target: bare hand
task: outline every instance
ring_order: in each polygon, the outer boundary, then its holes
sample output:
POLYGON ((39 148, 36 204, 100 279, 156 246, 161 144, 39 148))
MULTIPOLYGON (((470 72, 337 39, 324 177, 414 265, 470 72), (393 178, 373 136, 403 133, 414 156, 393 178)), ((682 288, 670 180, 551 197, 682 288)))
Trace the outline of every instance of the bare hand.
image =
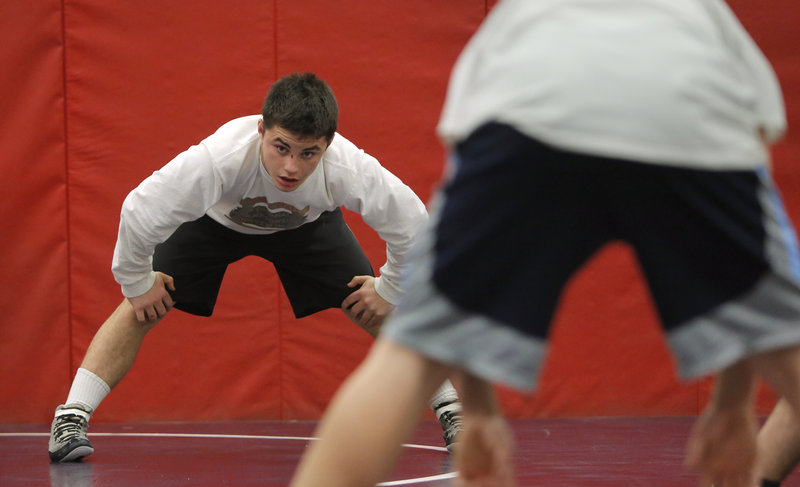
POLYGON ((160 272, 156 272, 156 278, 151 288, 146 293, 136 297, 128 298, 128 300, 133 307, 137 320, 142 323, 162 318, 173 307, 174 303, 167 289, 174 291, 175 289, 173 278, 166 274, 160 272))
POLYGON ((386 317, 392 309, 392 305, 381 297, 376 291, 374 285, 375 278, 371 276, 362 275, 364 276, 356 276, 348 283, 348 287, 353 288, 358 286, 359 288, 348 296, 342 303, 342 309, 349 318, 357 324, 372 334, 375 335, 386 317))
POLYGON ((756 438, 758 427, 755 415, 748 409, 739 409, 723 412, 708 409, 698 419, 692 431, 687 448, 686 464, 688 468, 700 474, 700 487, 750 487, 757 485, 756 438))
POLYGON ((516 485, 513 475, 512 457, 513 443, 511 432, 502 417, 496 415, 488 416, 465 416, 464 429, 461 433, 456 453, 456 468, 459 472, 459 476, 454 485, 460 487, 512 487, 516 485))

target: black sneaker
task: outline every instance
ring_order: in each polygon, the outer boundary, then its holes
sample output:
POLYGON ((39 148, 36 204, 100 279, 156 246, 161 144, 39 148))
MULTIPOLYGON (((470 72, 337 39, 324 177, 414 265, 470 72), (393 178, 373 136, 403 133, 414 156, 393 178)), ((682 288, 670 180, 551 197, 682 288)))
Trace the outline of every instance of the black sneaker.
POLYGON ((439 421, 443 431, 443 436, 448 452, 453 453, 457 443, 459 435, 462 429, 461 408, 461 403, 456 401, 439 405, 434 412, 439 421))
POLYGON ((51 428, 49 443, 49 455, 52 462, 71 462, 78 461, 91 454, 94 450, 87 437, 88 422, 91 412, 76 404, 61 405, 56 408, 55 415, 51 428))

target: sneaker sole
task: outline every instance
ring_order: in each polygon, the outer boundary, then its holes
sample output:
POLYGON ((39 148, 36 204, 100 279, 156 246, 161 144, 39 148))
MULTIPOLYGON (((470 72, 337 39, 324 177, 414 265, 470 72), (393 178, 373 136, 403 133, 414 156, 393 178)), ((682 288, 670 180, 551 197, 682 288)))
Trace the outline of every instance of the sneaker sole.
POLYGON ((60 458, 56 455, 51 455, 51 459, 53 462, 60 463, 76 462, 92 454, 94 450, 92 446, 88 445, 81 445, 68 452, 64 457, 60 458))

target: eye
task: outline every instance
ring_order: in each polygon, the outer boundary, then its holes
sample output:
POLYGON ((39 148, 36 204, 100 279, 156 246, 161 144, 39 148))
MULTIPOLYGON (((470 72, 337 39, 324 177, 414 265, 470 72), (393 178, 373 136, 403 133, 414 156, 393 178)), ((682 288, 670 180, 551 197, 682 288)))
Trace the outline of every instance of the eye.
POLYGON ((288 152, 288 148, 287 148, 284 146, 275 144, 274 146, 276 150, 279 154, 284 154, 288 152))
POLYGON ((302 154, 302 155, 305 159, 309 159, 313 158, 316 154, 316 152, 312 151, 304 151, 302 154))

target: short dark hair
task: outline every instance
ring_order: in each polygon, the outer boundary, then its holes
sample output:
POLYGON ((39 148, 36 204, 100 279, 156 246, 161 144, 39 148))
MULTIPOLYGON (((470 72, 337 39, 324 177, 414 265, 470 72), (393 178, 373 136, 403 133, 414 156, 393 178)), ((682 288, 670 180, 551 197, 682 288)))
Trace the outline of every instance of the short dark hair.
POLYGON ((302 137, 315 138, 325 137, 327 141, 331 141, 337 129, 338 107, 334 94, 328 85, 313 73, 294 73, 281 78, 271 85, 266 96, 262 109, 262 115, 265 128, 270 128, 278 126, 302 137))

